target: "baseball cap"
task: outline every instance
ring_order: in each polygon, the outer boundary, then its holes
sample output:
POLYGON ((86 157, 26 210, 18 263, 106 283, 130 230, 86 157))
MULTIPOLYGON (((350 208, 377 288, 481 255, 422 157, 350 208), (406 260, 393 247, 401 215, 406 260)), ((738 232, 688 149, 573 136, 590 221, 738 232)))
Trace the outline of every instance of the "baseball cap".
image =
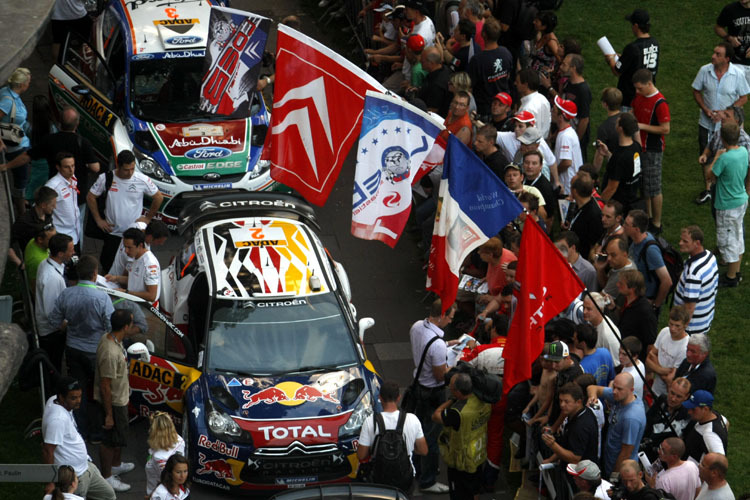
POLYGON ((511 96, 507 93, 503 92, 499 92, 501 93, 496 94, 493 99, 499 100, 501 103, 507 106, 511 106, 512 104, 512 100, 511 96))
POLYGON ((424 49, 425 45, 424 39, 421 35, 417 34, 413 34, 408 37, 406 42, 407 46, 411 51, 416 52, 420 52, 424 49))
POLYGON ((558 96, 556 96, 554 100, 556 107, 561 110, 564 116, 569 119, 575 118, 577 115, 577 108, 576 104, 572 101, 563 99, 558 96))
POLYGON ((503 172, 504 172, 510 169, 515 169, 522 173, 523 173, 521 166, 516 163, 511 162, 505 166, 503 172))
POLYGON ((683 406, 688 409, 692 409, 698 407, 712 407, 714 400, 713 395, 709 392, 705 390, 697 390, 692 394, 690 398, 682 403, 683 406))
POLYGON ((404 4, 408 8, 419 10, 423 14, 429 14, 424 0, 409 0, 404 4))
POLYGON ((396 5, 391 11, 384 14, 386 17, 400 19, 405 18, 405 6, 403 5, 396 5))
POLYGON ((593 481, 600 479, 601 473, 597 464, 589 460, 583 460, 575 464, 569 463, 566 469, 568 473, 574 476, 580 477, 581 479, 593 481))
POLYGON ((517 113, 513 118, 515 120, 524 123, 529 123, 533 125, 535 124, 535 118, 534 114, 529 111, 524 110, 517 113))
POLYGON ((649 24, 650 20, 650 17, 647 11, 643 9, 636 9, 630 14, 626 16, 625 15, 625 19, 633 24, 644 25, 649 24))
POLYGON ((372 10, 375 12, 389 12, 393 10, 393 8, 390 4, 386 3, 383 3, 378 7, 372 10))
POLYGON ((522 144, 526 145, 538 143, 542 137, 541 132, 535 126, 527 127, 524 132, 518 139, 522 144))
POLYGON ((569 356, 569 349, 566 343, 561 341, 556 341, 545 344, 543 352, 543 358, 549 361, 560 361, 569 356))

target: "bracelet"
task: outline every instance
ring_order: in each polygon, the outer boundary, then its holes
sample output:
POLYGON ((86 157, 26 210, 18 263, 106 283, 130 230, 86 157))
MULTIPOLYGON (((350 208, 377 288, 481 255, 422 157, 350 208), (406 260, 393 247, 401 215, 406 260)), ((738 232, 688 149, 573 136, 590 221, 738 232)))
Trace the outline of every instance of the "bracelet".
POLYGON ((271 80, 270 76, 266 76, 264 77, 268 84, 272 84, 272 80, 271 80))

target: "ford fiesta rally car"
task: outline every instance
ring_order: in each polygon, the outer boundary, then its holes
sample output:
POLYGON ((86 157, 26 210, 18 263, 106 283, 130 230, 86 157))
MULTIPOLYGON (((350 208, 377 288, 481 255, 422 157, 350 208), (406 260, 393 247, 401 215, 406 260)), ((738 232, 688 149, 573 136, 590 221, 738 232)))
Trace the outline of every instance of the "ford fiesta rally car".
POLYGON ((151 178, 166 198, 160 214, 170 226, 175 227, 178 214, 184 206, 183 193, 210 190, 270 190, 278 185, 270 178, 269 162, 259 160, 270 118, 260 93, 253 90, 235 115, 228 117, 201 112, 199 95, 207 43, 211 5, 218 2, 207 0, 199 1, 165 2, 153 0, 111 0, 94 22, 91 46, 72 33, 61 51, 60 61, 49 72, 49 87, 51 100, 59 112, 66 104, 75 107, 80 114, 79 132, 91 141, 104 166, 111 165, 118 151, 129 149, 135 153, 139 171, 151 178))
POLYGON ((143 416, 160 409, 176 414, 186 443, 192 481, 234 491, 267 490, 349 480, 357 474, 356 445, 362 423, 375 406, 380 382, 362 347, 364 331, 375 323, 370 317, 357 320, 346 273, 321 244, 313 210, 297 197, 273 193, 241 193, 205 197, 187 205, 181 216, 179 231, 186 242, 163 275, 161 305, 175 325, 161 342, 161 354, 144 352, 142 343, 130 349, 131 405, 143 416))

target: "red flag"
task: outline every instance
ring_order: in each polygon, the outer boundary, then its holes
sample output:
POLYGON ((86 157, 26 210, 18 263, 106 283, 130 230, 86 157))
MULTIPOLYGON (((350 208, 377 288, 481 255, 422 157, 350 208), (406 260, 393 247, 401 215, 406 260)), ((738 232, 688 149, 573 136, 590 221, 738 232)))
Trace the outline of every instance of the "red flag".
POLYGON ((503 354, 505 365, 503 386, 505 394, 515 385, 531 377, 531 365, 542 352, 544 341, 544 325, 566 308, 585 288, 581 280, 564 257, 534 220, 527 216, 524 225, 516 274, 516 280, 520 285, 520 290, 516 292, 518 302, 511 324, 506 345, 503 354))
POLYGON ((280 25, 278 31, 274 96, 270 127, 264 145, 263 158, 270 160, 272 178, 298 191, 305 199, 317 205, 324 204, 338 176, 341 166, 354 142, 358 139, 366 90, 385 92, 384 88, 373 78, 344 58, 312 39, 284 25, 280 25))

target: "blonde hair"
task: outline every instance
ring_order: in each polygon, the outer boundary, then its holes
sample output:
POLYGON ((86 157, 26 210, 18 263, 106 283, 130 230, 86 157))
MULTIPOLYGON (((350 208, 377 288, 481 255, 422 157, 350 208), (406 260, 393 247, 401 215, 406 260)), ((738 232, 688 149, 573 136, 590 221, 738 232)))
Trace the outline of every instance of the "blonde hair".
POLYGON ((11 89, 15 89, 29 82, 31 77, 31 72, 28 68, 19 67, 12 73, 8 80, 8 84, 11 89))
POLYGON ((154 450, 169 450, 178 442, 179 438, 173 422, 170 416, 164 412, 158 411, 150 416, 150 423, 148 441, 149 447, 154 450))
POLYGON ((471 93, 472 89, 472 84, 470 76, 465 72, 457 72, 452 75, 449 80, 449 83, 453 85, 454 89, 454 92, 463 91, 471 93))

